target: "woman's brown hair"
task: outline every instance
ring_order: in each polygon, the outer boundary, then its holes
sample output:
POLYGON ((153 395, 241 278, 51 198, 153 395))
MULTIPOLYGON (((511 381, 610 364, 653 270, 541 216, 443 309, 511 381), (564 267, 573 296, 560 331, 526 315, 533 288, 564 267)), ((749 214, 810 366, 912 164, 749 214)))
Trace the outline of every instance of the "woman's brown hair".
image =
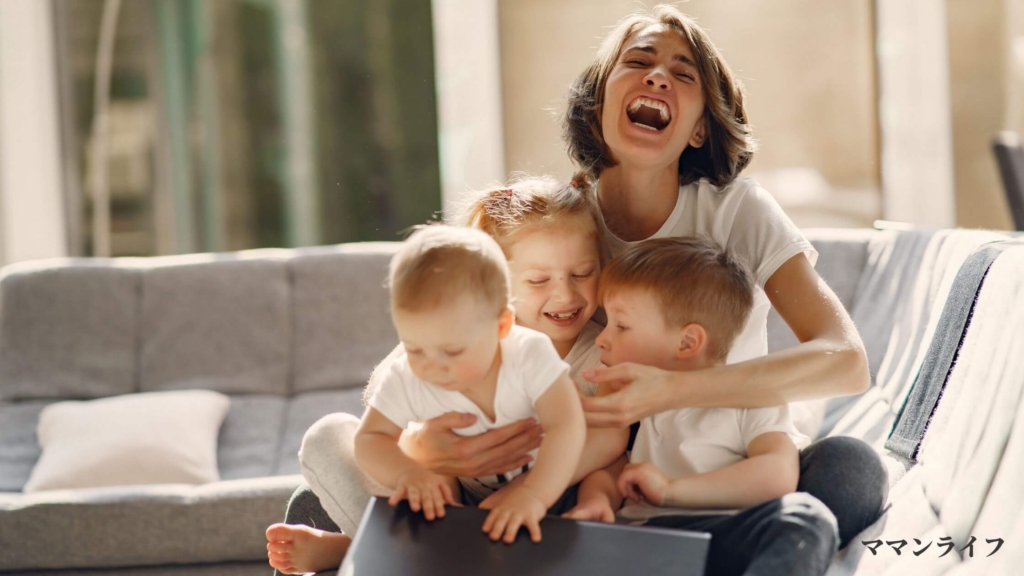
POLYGON ((563 120, 563 135, 570 155, 580 168, 596 179, 603 170, 616 164, 602 136, 601 117, 607 80, 627 40, 639 31, 651 25, 666 25, 680 34, 692 49, 697 65, 705 101, 704 119, 708 135, 703 145, 698 148, 687 146, 681 154, 678 170, 681 184, 689 183, 705 177, 718 186, 729 183, 749 164, 756 146, 743 104, 744 90, 742 83, 732 72, 704 31, 691 19, 672 6, 659 5, 649 12, 636 12, 623 19, 605 39, 594 62, 577 77, 570 87, 567 110, 563 120))

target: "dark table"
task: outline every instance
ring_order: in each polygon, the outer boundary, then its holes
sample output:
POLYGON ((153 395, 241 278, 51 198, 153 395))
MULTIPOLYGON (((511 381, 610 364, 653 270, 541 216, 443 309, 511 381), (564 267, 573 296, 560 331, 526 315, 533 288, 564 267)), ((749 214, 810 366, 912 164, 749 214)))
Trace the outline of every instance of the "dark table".
POLYGON ((543 536, 542 543, 533 544, 523 528, 512 545, 491 542, 480 529, 488 512, 471 507, 446 509, 446 518, 428 522, 420 513, 413 513, 405 502, 393 509, 384 499, 372 498, 348 555, 339 572, 339 576, 386 576, 409 575, 435 576, 468 575, 509 576, 578 574, 619 576, 644 575, 702 576, 710 539, 706 533, 574 521, 553 517, 545 518, 541 525, 543 536))

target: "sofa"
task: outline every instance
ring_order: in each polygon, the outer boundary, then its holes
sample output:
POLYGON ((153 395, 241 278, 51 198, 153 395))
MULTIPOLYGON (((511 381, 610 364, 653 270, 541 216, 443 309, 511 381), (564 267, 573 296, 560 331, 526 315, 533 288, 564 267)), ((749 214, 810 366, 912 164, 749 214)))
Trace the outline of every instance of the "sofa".
MULTIPOLYGON (((364 243, 325 247, 134 259, 62 259, 13 265, 3 269, 0 290, 0 574, 269 574, 263 532, 268 525, 282 519, 289 495, 301 483, 297 454, 304 431, 321 416, 340 411, 362 413, 361 390, 372 368, 396 343, 383 282, 395 243, 364 243), (55 401, 196 388, 215 390, 230 396, 231 408, 219 431, 217 456, 221 481, 203 485, 158 485, 21 493, 40 454, 36 431, 41 408, 55 401)), ((834 558, 829 574, 1011 574, 1024 560, 1024 490, 1024 427, 1014 428, 1024 378, 1024 316, 1024 248, 1006 233, 964 230, 860 230, 820 229, 805 231, 820 253, 817 269, 852 315, 866 344, 873 382, 865 394, 829 400, 820 436, 845 435, 861 438, 877 449, 887 467, 891 486, 886 514, 834 558), (1007 247, 994 257, 979 289, 966 297, 958 275, 972 256, 993 243, 1007 247), (923 440, 910 451, 889 445, 892 430, 922 414, 905 408, 907 398, 915 405, 935 405, 925 415, 923 440), (955 341, 955 362, 944 372, 935 366, 935 349, 955 341), (968 303, 967 322, 947 330, 952 302, 968 303), (999 538, 1006 543, 994 556, 985 540, 999 538), (940 557, 936 550, 948 541, 956 544, 953 552, 940 557), (940 377, 922 380, 922 365, 940 377), (885 542, 907 540, 902 551, 885 542), (931 550, 915 555, 930 540, 931 550)), ((792 334, 774 312, 769 319, 769 348, 776 351, 796 343, 792 334)))

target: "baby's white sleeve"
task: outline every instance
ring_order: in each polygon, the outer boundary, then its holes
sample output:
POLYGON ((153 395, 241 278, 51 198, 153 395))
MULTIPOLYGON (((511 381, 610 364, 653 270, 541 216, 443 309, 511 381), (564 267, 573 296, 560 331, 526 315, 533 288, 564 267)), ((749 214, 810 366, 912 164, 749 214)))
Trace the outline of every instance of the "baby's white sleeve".
POLYGON ((415 413, 411 399, 408 378, 412 371, 402 370, 404 355, 400 359, 389 355, 389 364, 380 366, 375 370, 371 382, 373 392, 368 401, 368 405, 382 414, 398 427, 405 429, 411 421, 416 420, 415 413))
POLYGON ((781 432, 789 435, 798 449, 805 447, 810 443, 809 438, 798 431, 792 421, 788 405, 741 410, 739 416, 739 422, 742 441, 745 448, 757 437, 768 432, 781 432))
POLYGON ((560 358, 550 339, 544 334, 523 328, 523 334, 519 343, 518 356, 518 366, 523 388, 532 402, 536 402, 559 377, 568 372, 570 366, 560 358))

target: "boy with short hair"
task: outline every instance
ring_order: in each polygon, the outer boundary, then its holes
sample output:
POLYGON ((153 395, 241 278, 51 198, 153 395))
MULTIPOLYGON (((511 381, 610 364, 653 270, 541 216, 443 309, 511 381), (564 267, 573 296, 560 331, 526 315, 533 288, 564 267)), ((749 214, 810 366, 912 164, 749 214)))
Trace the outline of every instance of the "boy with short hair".
MULTIPOLYGON (((580 486, 578 506, 566 516, 582 519, 606 520, 616 511, 621 522, 704 531, 712 533, 707 574, 825 574, 839 540, 834 516, 821 502, 806 493, 795 493, 800 474, 797 448, 810 442, 794 428, 786 405, 755 409, 691 408, 667 411, 642 420, 629 459, 589 475, 580 486), (630 501, 619 511, 625 497, 630 501)), ((709 238, 656 238, 632 246, 611 262, 601 274, 599 298, 607 314, 607 326, 597 339, 605 365, 633 362, 675 371, 697 371, 724 363, 733 341, 747 321, 753 301, 753 283, 744 266, 709 238)))
POLYGON ((520 527, 526 527, 534 543, 541 539, 539 521, 567 488, 578 462, 587 430, 575 385, 568 375, 568 365, 561 359, 547 335, 514 325, 508 266, 500 247, 490 236, 476 229, 432 225, 419 228, 404 244, 391 262, 390 277, 392 318, 402 344, 375 369, 370 386, 373 391, 355 439, 355 459, 367 474, 393 491, 392 505, 406 498, 414 512, 422 510, 428 520, 444 516, 444 506, 459 503, 461 493, 468 502, 479 502, 527 470, 528 466, 489 478, 450 478, 433 473, 406 456, 397 445, 400 433, 412 421, 425 421, 452 411, 477 415, 476 424, 454 432, 470 436, 526 418, 536 417, 546 432, 528 477, 512 486, 491 511, 482 528, 494 539, 512 543, 520 527))

